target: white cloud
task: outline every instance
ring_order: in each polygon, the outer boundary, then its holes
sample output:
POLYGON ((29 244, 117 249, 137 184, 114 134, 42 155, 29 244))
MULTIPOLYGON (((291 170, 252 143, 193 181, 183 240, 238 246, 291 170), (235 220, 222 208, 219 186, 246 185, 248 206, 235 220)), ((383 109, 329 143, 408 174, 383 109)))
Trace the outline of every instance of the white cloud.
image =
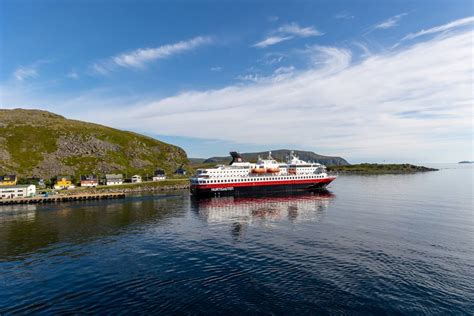
POLYGON ((102 74, 106 74, 113 70, 117 69, 119 67, 139 69, 145 67, 145 65, 156 60, 170 57, 170 56, 194 49, 200 46, 211 43, 212 39, 209 37, 204 37, 200 36, 189 40, 177 42, 178 43, 164 45, 159 47, 151 48, 142 48, 129 52, 120 54, 103 61, 93 64, 92 69, 95 73, 102 74))
POLYGON ((284 41, 290 40, 297 37, 302 38, 317 36, 320 36, 324 34, 313 27, 301 27, 296 23, 289 23, 281 26, 277 29, 271 32, 269 36, 263 40, 253 45, 254 47, 263 48, 280 43, 284 41))
POLYGON ((279 19, 279 17, 277 16, 270 16, 266 19, 270 22, 277 22, 279 19))
MULTIPOLYGON (((188 91, 172 96, 148 101, 119 97, 92 96, 50 101, 51 109, 65 114, 63 108, 80 109, 74 117, 121 128, 154 134, 215 139, 237 143, 254 144, 270 149, 276 144, 288 144, 295 148, 302 148, 326 154, 337 154, 348 158, 363 157, 368 160, 406 160, 424 162, 472 159, 473 77, 473 31, 464 29, 457 32, 443 33, 436 37, 386 53, 375 53, 356 63, 352 59, 352 53, 348 48, 319 46, 310 46, 306 51, 313 65, 310 69, 302 70, 281 68, 278 72, 288 76, 278 80, 271 80, 276 72, 264 79, 260 78, 214 90, 188 91)), ((1 102, 18 105, 12 98, 4 95, 1 102)), ((47 103, 42 98, 30 97, 36 102, 47 103)), ((2 93, 11 93, 10 89, 1 89, 2 93)), ((26 94, 16 93, 23 98, 26 94)))
POLYGON ((77 79, 79 78, 79 74, 75 71, 73 70, 69 72, 66 76, 71 79, 77 79))
POLYGON ((428 29, 426 30, 422 30, 416 33, 411 33, 404 37, 402 40, 407 40, 416 38, 424 35, 433 34, 446 31, 464 26, 470 25, 474 23, 474 17, 468 17, 462 19, 456 20, 446 24, 428 29))
POLYGON ((272 65, 280 63, 286 59, 287 57, 287 56, 281 53, 277 53, 274 52, 270 53, 265 54, 263 60, 262 60, 264 64, 268 65, 272 65))
POLYGON ((354 19, 355 16, 351 14, 348 12, 341 12, 335 15, 336 20, 337 19, 345 19, 347 20, 354 19))
POLYGON ((254 47, 264 48, 269 46, 277 44, 284 41, 289 40, 293 38, 292 36, 271 36, 267 38, 255 44, 254 43, 254 47))
POLYGON ((218 72, 222 71, 222 67, 218 66, 214 66, 216 67, 212 67, 209 69, 213 72, 218 72))
POLYGON ((23 81, 27 79, 34 78, 38 77, 38 73, 36 64, 31 66, 22 66, 16 69, 13 74, 14 78, 19 81, 23 81))
POLYGON ((287 66, 285 67, 280 67, 274 70, 272 74, 267 76, 256 73, 249 74, 237 76, 236 80, 237 79, 243 81, 248 81, 258 83, 273 83, 281 81, 287 79, 292 76, 293 76, 295 71, 296 71, 295 67, 291 66, 287 66))
POLYGON ((110 121, 160 134, 219 139, 235 142, 259 144, 263 147, 278 143, 292 144, 297 147, 317 150, 324 147, 323 152, 355 157, 368 157, 433 159, 433 154, 444 152, 468 154, 471 143, 473 94, 472 89, 472 32, 465 32, 453 36, 438 38, 389 54, 372 55, 359 64, 351 65, 349 50, 332 47, 313 47, 315 68, 280 80, 263 80, 257 77, 248 77, 253 83, 243 86, 231 86, 221 89, 196 92, 192 91, 156 101, 142 107, 132 109, 127 118, 109 117, 110 121), (130 122, 139 122, 136 126, 130 122))
POLYGON ((402 17, 407 15, 407 13, 403 13, 394 16, 374 26, 375 29, 385 29, 392 28, 398 25, 398 24, 402 17))
POLYGON ((301 27, 297 24, 296 23, 292 23, 290 24, 286 24, 278 28, 278 32, 282 34, 295 35, 293 36, 302 37, 320 36, 324 34, 313 27, 301 27))

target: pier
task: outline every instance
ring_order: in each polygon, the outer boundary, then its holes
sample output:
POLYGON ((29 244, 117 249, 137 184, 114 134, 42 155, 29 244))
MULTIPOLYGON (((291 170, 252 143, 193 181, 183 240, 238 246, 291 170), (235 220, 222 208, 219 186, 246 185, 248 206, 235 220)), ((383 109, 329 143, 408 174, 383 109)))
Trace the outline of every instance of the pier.
POLYGON ((4 199, 0 199, 0 205, 26 204, 54 203, 60 202, 79 201, 90 200, 113 199, 125 198, 125 193, 98 193, 94 194, 81 194, 61 195, 63 194, 49 196, 45 197, 41 196, 34 197, 16 198, 4 199))

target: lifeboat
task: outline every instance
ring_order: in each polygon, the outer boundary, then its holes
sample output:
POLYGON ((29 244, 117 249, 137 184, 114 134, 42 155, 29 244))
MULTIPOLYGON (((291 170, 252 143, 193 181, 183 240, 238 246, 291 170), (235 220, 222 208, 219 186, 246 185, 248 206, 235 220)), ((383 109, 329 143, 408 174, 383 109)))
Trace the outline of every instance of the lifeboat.
POLYGON ((280 171, 279 167, 270 167, 265 170, 269 173, 276 173, 280 172, 280 171))
POLYGON ((252 171, 250 172, 257 174, 262 174, 266 172, 265 168, 254 168, 250 170, 252 171))

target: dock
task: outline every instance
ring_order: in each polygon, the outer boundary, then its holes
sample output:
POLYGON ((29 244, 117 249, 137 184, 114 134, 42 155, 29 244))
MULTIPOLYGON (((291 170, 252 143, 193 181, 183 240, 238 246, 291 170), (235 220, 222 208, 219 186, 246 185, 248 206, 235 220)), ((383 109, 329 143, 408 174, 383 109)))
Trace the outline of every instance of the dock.
POLYGON ((54 203, 61 202, 80 201, 91 200, 114 199, 125 198, 125 193, 98 193, 94 194, 73 194, 69 195, 61 194, 44 197, 42 196, 32 197, 18 198, 0 199, 0 205, 28 204, 54 203))

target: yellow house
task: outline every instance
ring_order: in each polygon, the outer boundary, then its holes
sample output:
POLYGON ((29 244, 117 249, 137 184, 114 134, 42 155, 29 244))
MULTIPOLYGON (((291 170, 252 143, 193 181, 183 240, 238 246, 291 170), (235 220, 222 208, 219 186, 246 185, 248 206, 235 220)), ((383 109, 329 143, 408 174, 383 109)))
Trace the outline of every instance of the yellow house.
POLYGON ((74 186, 72 183, 71 179, 68 177, 57 177, 56 184, 55 182, 54 188, 59 190, 62 189, 74 188, 74 186))
POLYGON ((17 184, 17 179, 16 175, 2 175, 4 176, 0 176, 0 186, 12 186, 17 184))

